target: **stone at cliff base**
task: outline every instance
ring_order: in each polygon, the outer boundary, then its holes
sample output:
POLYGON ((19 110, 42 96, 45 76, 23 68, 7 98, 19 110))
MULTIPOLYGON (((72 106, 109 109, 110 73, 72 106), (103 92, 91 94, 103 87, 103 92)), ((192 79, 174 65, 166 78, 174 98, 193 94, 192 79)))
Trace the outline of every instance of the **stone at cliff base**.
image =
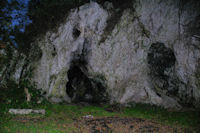
POLYGON ((45 110, 41 109, 36 110, 34 109, 9 109, 9 113, 17 115, 18 114, 22 115, 26 114, 24 115, 31 114, 43 114, 44 115, 45 114, 45 110))

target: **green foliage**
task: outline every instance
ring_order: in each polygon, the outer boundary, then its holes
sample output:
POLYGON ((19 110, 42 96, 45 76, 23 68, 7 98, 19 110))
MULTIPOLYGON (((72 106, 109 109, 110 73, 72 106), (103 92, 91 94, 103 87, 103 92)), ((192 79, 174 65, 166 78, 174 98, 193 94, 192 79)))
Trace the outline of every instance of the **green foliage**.
POLYGON ((0 115, 4 113, 5 112, 7 112, 9 108, 34 108, 41 104, 48 103, 44 98, 42 98, 41 92, 39 90, 35 89, 35 86, 28 80, 25 80, 21 81, 20 85, 19 85, 12 81, 8 81, 8 83, 7 88, 0 88, 0 104, 3 104, 1 105, 0 106, 0 115), (24 91, 24 87, 25 89, 26 87, 31 95, 31 100, 30 102, 26 102, 26 95, 24 91), (39 100, 43 100, 39 104, 37 103, 39 100))
POLYGON ((0 34, 1 32, 0 36, 1 40, 5 42, 12 42, 12 39, 9 37, 12 35, 17 31, 19 31, 20 26, 16 26, 14 29, 12 23, 13 18, 17 19, 20 15, 21 14, 19 14, 14 17, 11 16, 13 10, 17 10, 16 11, 21 9, 22 7, 23 9, 23 5, 22 5, 16 0, 1 0, 0 3, 0 34))
POLYGON ((142 118, 150 119, 154 119, 164 124, 175 125, 173 124, 181 125, 185 127, 190 127, 199 128, 200 120, 200 119, 195 119, 199 117, 200 117, 200 115, 199 111, 189 111, 185 112, 173 111, 169 111, 165 109, 154 105, 142 104, 136 104, 135 107, 127 108, 124 111, 124 116, 132 116, 142 118))
POLYGON ((30 99, 34 102, 36 102, 37 101, 40 96, 41 98, 41 92, 38 90, 36 88, 30 81, 31 80, 25 79, 22 81, 21 80, 20 87, 20 88, 24 89, 22 88, 28 88, 29 93, 30 93, 32 98, 30 99))

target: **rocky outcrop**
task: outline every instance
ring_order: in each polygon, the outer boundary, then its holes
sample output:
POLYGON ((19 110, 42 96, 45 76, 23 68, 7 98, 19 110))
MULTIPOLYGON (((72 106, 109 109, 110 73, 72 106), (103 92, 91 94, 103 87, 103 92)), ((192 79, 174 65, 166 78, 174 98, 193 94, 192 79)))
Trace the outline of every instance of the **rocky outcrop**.
POLYGON ((26 56, 23 54, 18 52, 16 48, 9 43, 3 43, 0 42, 0 76, 0 87, 6 87, 10 82, 14 82, 19 85, 20 79, 22 76, 23 70, 26 63, 26 56))
POLYGON ((154 0, 150 1, 142 0, 134 0, 131 7, 129 3, 127 8, 117 9, 111 3, 107 2, 102 6, 94 2, 89 3, 71 11, 65 22, 58 28, 57 32, 47 32, 45 36, 39 38, 31 45, 33 46, 29 57, 31 61, 28 67, 33 69, 33 75, 32 79, 36 84, 38 89, 46 91, 46 95, 52 102, 87 102, 98 103, 105 102, 126 104, 141 103, 147 103, 162 106, 166 108, 178 108, 188 105, 195 107, 200 107, 200 71, 199 67, 200 63, 200 34, 199 26, 200 4, 196 1, 190 1, 172 0, 164 1, 154 0))
MULTIPOLYGON (((179 98, 178 102, 190 105, 199 106, 199 88, 195 81, 199 80, 195 76, 198 70, 199 50, 199 46, 200 42, 199 37, 199 24, 197 24, 199 21, 199 17, 200 3, 196 1, 173 1, 169 0, 171 1, 157 3, 153 1, 149 3, 142 1, 141 0, 137 9, 136 7, 136 11, 140 17, 140 21, 144 26, 151 34, 150 39, 154 42, 160 42, 164 43, 166 47, 170 48, 174 53, 176 60, 174 66, 164 71, 167 80, 160 82, 161 78, 157 78, 157 80, 153 80, 154 88, 159 87, 165 95, 170 95, 168 96, 179 98)), ((172 61, 166 60, 170 63, 172 61)))
MULTIPOLYGON (((104 78, 100 72, 95 74, 89 70, 88 65, 90 59, 92 55, 92 47, 93 43, 97 42, 100 38, 106 25, 106 22, 109 16, 108 12, 102 8, 96 3, 92 2, 83 6, 78 9, 72 10, 65 23, 59 27, 58 32, 54 33, 48 32, 46 36, 40 40, 34 43, 39 46, 42 51, 42 57, 38 62, 34 62, 30 65, 35 67, 34 72, 33 79, 36 83, 38 87, 44 89, 47 93, 47 95, 52 101, 57 102, 64 100, 69 102, 74 101, 81 99, 84 101, 88 101, 89 99, 93 101, 97 101, 101 98, 106 99, 101 101, 107 101, 106 98, 108 94, 106 93, 105 88, 107 89, 106 83, 104 78), (101 93, 105 91, 105 95, 101 93)), ((33 50, 33 55, 39 54, 33 50)))

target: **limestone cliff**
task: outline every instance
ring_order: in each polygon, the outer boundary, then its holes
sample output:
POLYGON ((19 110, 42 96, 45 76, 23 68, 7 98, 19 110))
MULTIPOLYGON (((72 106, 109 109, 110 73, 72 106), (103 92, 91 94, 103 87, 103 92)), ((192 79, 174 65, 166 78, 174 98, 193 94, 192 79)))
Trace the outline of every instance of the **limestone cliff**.
POLYGON ((37 39, 32 45, 33 46, 29 57, 30 63, 26 66, 33 69, 32 74, 32 79, 36 84, 38 89, 41 89, 47 92, 46 97, 55 102, 77 102, 81 101, 86 102, 108 102, 112 103, 116 102, 124 104, 141 103, 148 103, 162 106, 166 108, 179 108, 182 106, 189 106, 200 107, 200 29, 199 25, 200 19, 200 2, 196 1, 168 0, 167 1, 157 0, 148 1, 144 0, 134 0, 132 5, 122 9, 113 7, 112 3, 106 2, 103 6, 93 2, 89 3, 71 11, 65 22, 60 25, 56 32, 48 31, 46 35, 37 39))

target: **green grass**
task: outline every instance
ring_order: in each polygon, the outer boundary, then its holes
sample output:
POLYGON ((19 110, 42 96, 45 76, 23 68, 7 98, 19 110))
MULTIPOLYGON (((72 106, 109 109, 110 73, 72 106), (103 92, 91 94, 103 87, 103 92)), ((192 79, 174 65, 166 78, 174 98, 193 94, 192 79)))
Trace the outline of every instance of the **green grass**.
POLYGON ((27 117, 32 118, 39 117, 43 119, 36 122, 29 121, 25 123, 19 122, 13 119, 18 117, 20 116, 15 115, 11 115, 5 112, 4 112, 2 116, 0 116, 0 122, 1 126, 0 131, 4 133, 20 132, 33 132, 31 133, 42 132, 54 133, 61 132, 69 132, 76 131, 79 130, 72 125, 72 124, 75 118, 76 119, 86 115, 92 115, 98 117, 107 117, 111 116, 126 117, 135 117, 140 118, 149 119, 165 124, 173 126, 176 125, 181 127, 194 128, 198 128, 200 123, 200 117, 198 113, 199 112, 169 112, 163 109, 157 107, 146 105, 136 105, 135 107, 122 109, 120 112, 109 112, 105 111, 105 107, 87 106, 84 107, 72 105, 57 104, 53 104, 45 103, 47 104, 42 104, 37 107, 38 108, 42 108, 46 110, 46 114, 44 116, 40 115, 28 115, 23 117, 27 117))
POLYGON ((162 123, 165 124, 174 125, 174 124, 185 127, 189 127, 198 128, 200 124, 200 113, 197 111, 178 112, 171 112, 166 110, 159 107, 147 105, 137 105, 133 108, 128 108, 124 110, 124 116, 130 116, 142 118, 148 119, 152 119, 162 123))
POLYGON ((198 129, 200 126, 200 112, 196 111, 180 112, 171 112, 159 107, 149 105, 145 105, 139 104, 133 107, 129 108, 123 108, 119 110, 121 111, 115 112, 109 112, 104 109, 108 108, 112 106, 107 105, 99 107, 100 106, 84 106, 60 104, 51 104, 45 101, 40 104, 36 104, 37 98, 33 98, 33 101, 30 103, 26 103, 23 91, 24 90, 19 88, 13 89, 4 89, 0 90, 0 133, 11 133, 16 132, 25 133, 29 132, 30 133, 44 132, 53 133, 57 133, 79 131, 74 125, 74 121, 86 115, 92 115, 95 117, 109 117, 113 116, 122 117, 131 117, 147 119, 155 121, 166 125, 183 127, 187 128, 198 129), (24 115, 26 116, 18 115, 12 115, 7 113, 10 108, 22 108, 43 109, 47 110, 45 115, 24 115), (17 121, 18 116, 20 118, 39 118, 39 120, 35 122, 31 120, 25 121, 27 122, 17 121))

